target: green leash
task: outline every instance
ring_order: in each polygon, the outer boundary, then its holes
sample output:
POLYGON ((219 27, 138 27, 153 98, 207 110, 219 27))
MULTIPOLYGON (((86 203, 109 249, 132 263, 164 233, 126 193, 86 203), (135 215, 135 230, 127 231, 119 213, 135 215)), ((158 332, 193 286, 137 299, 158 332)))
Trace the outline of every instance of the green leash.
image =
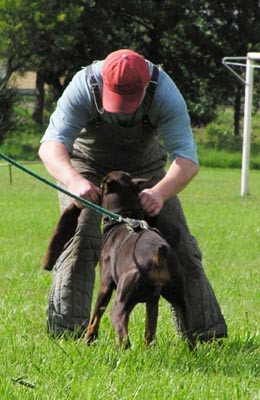
POLYGON ((7 156, 0 152, 0 157, 21 170, 26 173, 37 179, 51 187, 71 197, 72 198, 77 200, 86 206, 96 211, 109 216, 110 218, 119 222, 125 222, 129 224, 130 225, 131 225, 137 220, 132 220, 128 218, 124 218, 120 215, 109 211, 81 197, 79 197, 59 186, 44 178, 28 169, 7 156))

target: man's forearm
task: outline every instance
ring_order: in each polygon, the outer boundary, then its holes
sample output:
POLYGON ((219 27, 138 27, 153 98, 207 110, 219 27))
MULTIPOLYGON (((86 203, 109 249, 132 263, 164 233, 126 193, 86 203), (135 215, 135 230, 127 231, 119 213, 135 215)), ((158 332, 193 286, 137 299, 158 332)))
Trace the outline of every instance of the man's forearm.
POLYGON ((171 165, 165 177, 153 187, 153 190, 159 191, 165 200, 177 194, 188 185, 188 184, 197 174, 199 170, 199 166, 189 159, 183 158, 178 157, 171 165))
POLYGON ((145 211, 152 216, 156 216, 160 211, 163 205, 164 201, 173 196, 178 194, 192 179, 198 172, 199 168, 197 164, 188 159, 182 158, 177 158, 170 167, 165 177, 160 181, 156 185, 149 189, 145 189, 140 193, 139 198, 142 206, 145 211))
POLYGON ((67 187, 70 180, 79 175, 72 166, 68 152, 66 148, 62 143, 58 142, 45 142, 41 144, 39 151, 39 155, 49 173, 58 181, 65 185, 67 187))
MULTIPOLYGON (((66 148, 62 143, 56 142, 44 142, 41 146, 39 150, 39 155, 46 167, 49 172, 54 178, 65 186, 69 191, 77 196, 85 198, 90 201, 94 203, 99 204, 100 200, 100 189, 93 183, 79 174, 73 167, 71 163, 69 155, 66 148)), ((78 201, 74 200, 75 204, 80 208, 82 208, 82 204, 78 201)))

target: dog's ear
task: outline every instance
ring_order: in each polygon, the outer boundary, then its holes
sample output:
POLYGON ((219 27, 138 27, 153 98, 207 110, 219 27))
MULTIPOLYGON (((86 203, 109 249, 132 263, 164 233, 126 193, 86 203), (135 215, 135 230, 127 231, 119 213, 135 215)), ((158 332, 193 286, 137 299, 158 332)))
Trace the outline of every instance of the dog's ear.
POLYGON ((129 173, 122 171, 111 171, 102 179, 100 187, 102 194, 107 187, 108 184, 111 189, 113 184, 113 183, 117 184, 121 182, 128 182, 130 183, 132 179, 131 175, 129 173))
POLYGON ((132 182, 137 185, 138 189, 140 189, 140 187, 143 183, 147 183, 151 181, 152 180, 152 176, 148 178, 134 178, 133 177, 132 182))
POLYGON ((77 222, 80 214, 81 213, 81 209, 77 207, 73 202, 63 212, 55 227, 47 249, 45 257, 42 265, 42 269, 51 270, 61 253, 64 246, 73 235, 75 232, 77 226, 77 222))
POLYGON ((133 178, 132 180, 135 184, 139 185, 140 183, 149 182, 151 180, 151 176, 150 178, 133 178))
POLYGON ((103 180, 100 185, 101 193, 103 193, 105 185, 105 183, 103 180))
POLYGON ((110 179, 103 179, 100 185, 101 193, 101 203, 102 201, 103 195, 107 193, 106 192, 108 189, 108 184, 112 182, 111 181, 110 179))
POLYGON ((105 176, 102 180, 100 186, 101 192, 103 193, 106 187, 106 185, 110 183, 115 179, 113 175, 114 172, 111 172, 105 176))

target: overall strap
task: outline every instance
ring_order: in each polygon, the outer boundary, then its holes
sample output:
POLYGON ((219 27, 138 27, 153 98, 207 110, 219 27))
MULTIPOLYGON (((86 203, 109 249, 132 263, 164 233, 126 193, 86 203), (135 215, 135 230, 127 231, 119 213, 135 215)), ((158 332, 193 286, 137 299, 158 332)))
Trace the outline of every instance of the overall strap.
POLYGON ((151 79, 147 90, 149 95, 149 106, 151 105, 153 100, 156 89, 158 85, 159 69, 160 68, 156 65, 153 65, 153 71, 151 79))
POLYGON ((91 92, 93 95, 94 100, 96 108, 99 114, 103 114, 104 112, 104 110, 101 96, 97 81, 94 75, 92 65, 90 65, 86 67, 86 78, 91 90, 91 92))
POLYGON ((144 101, 144 108, 143 123, 144 127, 147 127, 151 125, 150 120, 149 122, 148 112, 150 108, 153 101, 156 89, 158 85, 159 69, 158 65, 153 65, 153 71, 151 79, 148 87, 144 101))

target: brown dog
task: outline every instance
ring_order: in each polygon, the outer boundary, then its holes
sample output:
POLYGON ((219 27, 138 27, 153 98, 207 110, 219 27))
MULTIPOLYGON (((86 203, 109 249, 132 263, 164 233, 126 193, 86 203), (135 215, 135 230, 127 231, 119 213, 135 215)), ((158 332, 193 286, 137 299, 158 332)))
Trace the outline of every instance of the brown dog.
MULTIPOLYGON (((101 283, 94 311, 84 339, 87 343, 97 338, 101 318, 110 300, 113 290, 116 289, 111 315, 112 322, 118 336, 120 346, 129 347, 128 327, 129 315, 137 303, 146 302, 146 310, 145 344, 150 344, 155 338, 158 313, 158 303, 161 294, 168 301, 175 306, 186 310, 184 288, 182 273, 178 260, 174 252, 165 240, 153 229, 138 226, 134 229, 126 223, 119 223, 105 218, 103 234, 103 248, 100 260, 100 273, 101 283)), ((101 186, 102 192, 102 207, 108 210, 126 217, 138 219, 142 217, 142 211, 138 196, 139 191, 137 180, 132 179, 129 174, 119 171, 115 171, 108 174, 104 179, 101 186)), ((190 344, 192 348, 192 338, 190 344)))
MULTIPOLYGON (((145 344, 150 344, 155 338, 157 323, 159 299, 161 295, 176 308, 180 308, 184 311, 182 315, 187 315, 183 274, 177 257, 173 250, 155 229, 149 228, 142 223, 134 228, 125 222, 120 222, 104 218, 103 247, 100 260, 100 273, 101 283, 94 311, 84 339, 84 343, 89 343, 98 337, 98 331, 101 318, 111 298, 113 290, 116 289, 111 315, 112 322, 118 336, 119 344, 125 348, 130 347, 130 343, 128 335, 128 327, 129 315, 137 303, 146 302, 146 310, 145 344)), ((108 210, 126 217, 139 220, 143 218, 142 211, 138 196, 139 190, 138 185, 141 180, 135 180, 127 173, 119 171, 113 171, 104 178, 101 185, 102 193, 102 207, 108 210)), ((78 213, 74 211, 74 206, 70 206, 64 213, 57 225, 46 255, 43 268, 50 270, 57 258, 62 245, 59 238, 63 236, 64 218, 70 219, 67 214, 74 215, 74 219, 78 217, 78 213), (59 252, 56 248, 58 242, 59 252)), ((191 348, 195 347, 192 336, 189 332, 189 326, 188 321, 182 321, 191 348)))

